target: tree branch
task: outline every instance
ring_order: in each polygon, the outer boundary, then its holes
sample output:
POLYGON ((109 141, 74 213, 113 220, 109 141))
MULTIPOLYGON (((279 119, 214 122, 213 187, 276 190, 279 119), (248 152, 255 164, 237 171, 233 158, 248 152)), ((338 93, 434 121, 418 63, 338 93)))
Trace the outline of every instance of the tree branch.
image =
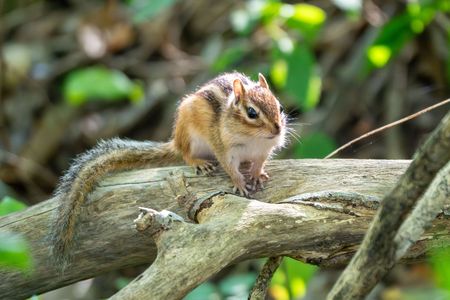
POLYGON ((414 242, 418 240, 423 233, 431 224, 438 214, 442 212, 442 208, 447 204, 450 204, 450 161, 439 172, 431 184, 410 215, 401 226, 394 240, 394 242, 397 246, 395 257, 396 261, 400 259, 414 242))
POLYGON ((251 291, 249 296, 249 300, 262 300, 266 299, 267 295, 268 288, 272 279, 273 275, 283 260, 283 256, 279 256, 275 257, 269 257, 261 270, 251 291))
POLYGON ((393 242, 398 230, 415 203, 424 192, 437 173, 450 159, 450 111, 430 136, 422 147, 417 152, 414 159, 405 173, 400 179, 394 188, 383 200, 380 208, 371 224, 370 228, 366 235, 360 248, 342 274, 326 299, 359 299, 364 297, 387 272, 395 263, 395 254, 397 245, 393 242))
MULTIPOLYGON (((200 197, 219 191, 231 191, 229 178, 222 171, 212 177, 197 176, 190 167, 168 167, 120 173, 104 179, 90 196, 85 206, 78 226, 73 261, 62 274, 49 256, 48 232, 58 199, 52 199, 31 207, 24 211, 0 218, 0 229, 23 234, 29 242, 34 262, 34 271, 27 276, 15 271, 0 270, 0 299, 21 299, 115 269, 152 262, 156 256, 156 244, 146 236, 137 233, 130 224, 135 219, 137 207, 149 207, 159 211, 167 209, 188 220, 182 197, 174 200, 186 187, 193 196, 200 197), (183 179, 179 180, 178 172, 184 173, 183 179)), ((276 160, 269 163, 267 169, 271 177, 265 189, 254 194, 254 199, 274 203, 302 193, 333 191, 348 192, 381 198, 393 185, 408 166, 409 161, 367 160, 276 160)), ((360 205, 335 201, 325 205, 340 205, 352 214, 307 205, 285 204, 277 206, 302 206, 312 214, 307 217, 315 220, 297 232, 298 236, 291 241, 292 230, 281 232, 282 246, 291 251, 280 252, 278 246, 263 238, 259 249, 244 254, 237 259, 241 260, 256 257, 286 255, 322 266, 334 267, 346 264, 360 242, 375 211, 370 205, 360 205)), ((426 250, 449 244, 450 236, 433 228, 410 249, 405 259, 420 259, 426 250)), ((434 224, 445 227, 450 226, 448 220, 439 217, 434 224)), ((281 217, 271 225, 276 230, 281 217)), ((186 226, 199 226, 187 223, 186 226)), ((216 240, 224 238, 222 234, 216 240)))

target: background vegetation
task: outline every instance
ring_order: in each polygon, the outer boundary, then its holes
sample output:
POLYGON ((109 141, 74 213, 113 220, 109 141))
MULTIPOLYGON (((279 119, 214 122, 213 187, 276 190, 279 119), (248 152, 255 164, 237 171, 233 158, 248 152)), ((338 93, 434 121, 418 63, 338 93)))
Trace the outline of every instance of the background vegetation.
MULTIPOLYGON (((172 0, 80 1, 6 0, 0 2, 0 197, 0 216, 37 203, 50 197, 59 177, 77 154, 93 146, 98 139, 119 136, 142 140, 167 140, 170 136, 173 114, 178 100, 215 75, 232 70, 243 72, 255 79, 258 72, 264 73, 292 119, 291 126, 297 130, 288 147, 278 156, 294 158, 322 158, 341 144, 370 130, 431 105, 450 96, 450 2, 446 0, 399 1, 317 0, 303 2, 266 0, 242 1, 172 0)), ((375 299, 445 299, 444 289, 450 289, 450 266, 448 252, 433 254, 429 263, 412 266, 398 266, 374 293, 375 299)), ((409 158, 428 132, 432 130, 446 111, 446 107, 358 143, 340 155, 349 158, 409 158)), ((275 299, 319 299, 336 277, 336 273, 287 259, 272 281, 271 295, 275 299)), ((252 261, 230 267, 194 291, 187 299, 245 299, 263 261, 252 261)), ((140 272, 140 267, 121 270, 39 298, 44 299, 95 299, 112 294, 140 272)), ((0 266, 20 268, 27 272, 32 271, 32 259, 27 254, 25 241, 9 233, 0 233, 0 266)))

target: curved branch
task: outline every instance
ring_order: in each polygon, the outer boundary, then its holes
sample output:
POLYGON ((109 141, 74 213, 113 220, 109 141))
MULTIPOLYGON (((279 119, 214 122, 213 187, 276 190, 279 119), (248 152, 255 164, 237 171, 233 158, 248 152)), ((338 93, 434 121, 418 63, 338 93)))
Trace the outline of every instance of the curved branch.
MULTIPOLYGON (((328 238, 337 236, 350 225, 347 223, 351 220, 352 226, 360 226, 368 220, 357 213, 353 214, 340 210, 334 210, 335 206, 347 201, 349 205, 361 199, 359 194, 352 198, 351 193, 345 193, 345 197, 337 197, 331 193, 327 193, 326 201, 331 204, 328 209, 307 205, 310 201, 317 201, 324 196, 322 192, 317 195, 310 193, 308 197, 301 197, 303 201, 283 201, 277 204, 266 203, 247 199, 228 194, 222 194, 197 200, 192 198, 188 205, 188 210, 195 206, 198 224, 186 223, 166 212, 158 212, 148 209, 148 215, 142 215, 138 222, 141 226, 137 229, 142 232, 148 231, 155 241, 158 249, 157 258, 148 269, 110 299, 181 299, 191 290, 231 263, 250 258, 265 256, 298 254, 305 251, 305 244, 313 243, 314 251, 321 251, 321 247, 330 247, 326 239, 317 244, 317 222, 326 222, 321 228, 328 238), (199 201, 203 205, 195 205, 199 201)), ((358 211, 366 208, 359 207, 352 210, 358 211)))
MULTIPOLYGON (((222 171, 213 177, 197 176, 190 167, 167 167, 121 173, 104 179, 90 196, 83 209, 77 232, 73 261, 62 275, 49 256, 49 243, 47 237, 51 220, 56 209, 58 199, 52 199, 31 207, 24 211, 0 218, 0 229, 23 234, 29 242, 34 262, 34 271, 28 276, 24 276, 20 272, 0 270, 0 299, 21 299, 50 290, 115 269, 152 262, 156 256, 156 247, 152 240, 136 232, 131 224, 135 218, 137 207, 150 207, 156 210, 170 210, 187 219, 181 198, 179 204, 174 199, 186 188, 195 195, 208 195, 218 190, 231 191, 229 178, 222 171), (176 172, 183 172, 184 180, 171 180, 176 172)), ((393 185, 408 166, 409 161, 369 160, 342 160, 276 160, 269 163, 267 169, 271 177, 265 189, 252 195, 257 200, 274 203, 298 194, 330 190, 345 192, 354 192, 381 198, 393 185)), ((298 251, 291 251, 291 256, 313 263, 328 266, 341 266, 348 261, 360 241, 375 210, 364 206, 349 204, 343 206, 353 211, 353 215, 331 211, 328 218, 311 224, 307 231, 315 234, 295 247, 298 251), (326 232, 335 215, 345 216, 340 232, 332 235, 334 231, 326 232)), ((433 240, 420 240, 410 251, 406 258, 416 258, 425 252, 425 247, 437 247, 448 244, 449 235, 441 234, 433 240)), ((248 254, 247 259, 256 255, 277 255, 277 251, 266 253, 262 251, 248 254)), ((447 227, 449 220, 439 219, 436 224, 447 227)), ((291 236, 285 234, 285 239, 289 240, 291 236)), ((309 207, 313 212, 319 209, 309 207)), ((433 235, 433 230, 428 234, 433 235)))
POLYGON ((406 252, 431 224, 438 214, 442 212, 442 208, 447 204, 450 204, 450 161, 439 172, 410 215, 401 226, 394 241, 397 246, 397 249, 395 255, 395 260, 400 259, 406 252))

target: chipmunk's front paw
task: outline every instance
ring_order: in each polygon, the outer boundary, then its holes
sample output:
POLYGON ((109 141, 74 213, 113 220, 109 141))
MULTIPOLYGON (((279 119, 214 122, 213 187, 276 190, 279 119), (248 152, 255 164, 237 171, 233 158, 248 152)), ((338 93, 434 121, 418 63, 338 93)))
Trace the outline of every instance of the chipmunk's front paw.
POLYGON ((242 181, 236 184, 234 184, 233 191, 233 193, 238 195, 241 196, 249 197, 249 192, 247 188, 244 180, 242 180, 242 181))
POLYGON ((268 174, 267 173, 263 171, 262 173, 253 175, 250 178, 250 182, 251 190, 255 191, 256 190, 259 188, 262 189, 264 188, 264 182, 268 181, 269 177, 270 178, 268 174))
POLYGON ((205 161, 205 162, 196 166, 195 167, 197 176, 198 175, 205 175, 209 176, 213 174, 217 167, 215 163, 210 161, 205 161))

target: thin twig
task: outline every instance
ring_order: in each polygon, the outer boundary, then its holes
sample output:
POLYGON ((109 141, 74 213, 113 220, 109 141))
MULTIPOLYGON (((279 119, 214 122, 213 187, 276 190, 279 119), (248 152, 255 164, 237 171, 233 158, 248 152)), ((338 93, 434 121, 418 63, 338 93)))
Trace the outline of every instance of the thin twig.
POLYGON ((267 260, 265 264, 261 270, 251 291, 248 300, 262 300, 266 299, 268 287, 275 272, 281 263, 283 258, 281 255, 277 257, 271 257, 267 260))
POLYGON ((331 153, 326 156, 325 159, 333 157, 333 156, 355 143, 365 138, 373 135, 377 133, 385 130, 400 124, 406 122, 419 116, 434 109, 444 105, 450 103, 450 98, 445 100, 444 100, 434 105, 428 107, 422 110, 401 119, 383 126, 364 134, 358 138, 354 139, 340 147, 331 153))

